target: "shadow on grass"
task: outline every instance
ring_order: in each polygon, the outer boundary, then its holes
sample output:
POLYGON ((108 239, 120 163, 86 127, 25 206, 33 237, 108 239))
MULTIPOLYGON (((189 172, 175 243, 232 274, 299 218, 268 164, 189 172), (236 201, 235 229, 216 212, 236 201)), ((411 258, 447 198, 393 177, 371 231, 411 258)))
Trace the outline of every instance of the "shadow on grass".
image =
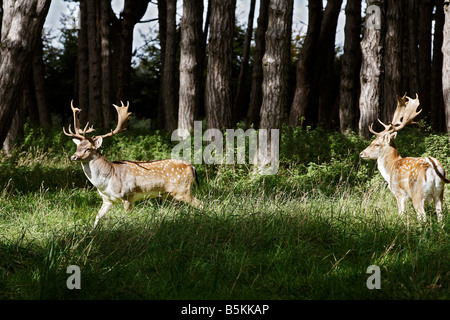
POLYGON ((10 299, 448 299, 448 277, 449 245, 444 243, 436 243, 433 248, 422 244, 424 236, 439 237, 423 231, 412 232, 383 225, 369 225, 359 232, 327 219, 303 215, 293 216, 275 212, 240 216, 182 209, 180 213, 163 215, 150 213, 145 219, 131 216, 124 219, 105 220, 93 231, 86 225, 63 231, 48 238, 44 247, 26 239, 13 243, 3 242, 1 246, 2 298, 10 299), (382 290, 368 290, 366 268, 373 264, 380 264, 382 290), (73 263, 81 268, 81 290, 68 290, 66 268, 73 263))

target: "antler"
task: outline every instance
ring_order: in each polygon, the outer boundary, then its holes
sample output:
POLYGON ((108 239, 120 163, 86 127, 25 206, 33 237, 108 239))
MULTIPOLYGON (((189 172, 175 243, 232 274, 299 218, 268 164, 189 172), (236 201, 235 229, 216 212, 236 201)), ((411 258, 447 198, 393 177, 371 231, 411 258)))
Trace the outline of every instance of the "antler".
POLYGON ((369 127, 369 131, 374 134, 378 136, 382 136, 386 133, 390 133, 401 130, 406 126, 410 124, 416 124, 418 123, 413 121, 416 116, 421 113, 422 110, 416 111, 420 104, 417 92, 416 95, 416 99, 414 99, 407 97, 405 92, 405 95, 401 98, 397 96, 397 107, 394 113, 393 118, 389 125, 385 124, 378 119, 378 121, 386 128, 381 132, 374 132, 372 123, 369 127))
POLYGON ((70 123, 68 128, 69 132, 69 133, 66 132, 64 127, 63 126, 63 131, 65 135, 76 138, 82 140, 86 138, 85 134, 95 131, 92 126, 88 129, 89 123, 87 123, 84 129, 80 129, 80 122, 78 116, 79 112, 80 113, 81 109, 73 107, 73 99, 71 102, 71 108, 73 112, 74 124, 74 128, 75 132, 72 132, 70 123))
POLYGON ((128 124, 129 119, 132 113, 128 112, 129 103, 128 101, 126 107, 121 100, 121 106, 113 105, 116 109, 118 114, 118 122, 116 128, 107 134, 99 136, 97 137, 103 137, 101 138, 109 137, 121 132, 126 131, 126 128, 128 124))

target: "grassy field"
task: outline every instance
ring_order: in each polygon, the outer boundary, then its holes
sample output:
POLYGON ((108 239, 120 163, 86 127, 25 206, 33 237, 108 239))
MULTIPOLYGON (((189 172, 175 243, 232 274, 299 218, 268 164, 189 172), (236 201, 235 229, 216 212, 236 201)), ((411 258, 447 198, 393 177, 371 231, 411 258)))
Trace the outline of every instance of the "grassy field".
MULTIPOLYGON (((398 217, 396 202, 377 170, 374 162, 361 162, 357 155, 370 142, 355 136, 346 137, 316 129, 284 130, 281 143, 281 169, 275 176, 256 176, 249 166, 219 166, 197 165, 201 185, 193 192, 204 204, 204 208, 196 209, 184 204, 149 200, 137 203, 136 208, 126 215, 121 205, 117 205, 103 218, 96 229, 92 230, 95 215, 101 205, 101 200, 96 190, 88 183, 80 166, 69 162, 68 158, 75 150, 73 143, 58 131, 45 131, 28 128, 26 138, 11 155, 0 154, 0 299, 449 299, 450 261, 450 223, 448 204, 444 206, 443 225, 439 225, 429 206, 427 224, 419 224, 411 205, 404 217, 398 217), (78 265, 81 271, 81 290, 69 290, 66 285, 69 265, 78 265), (368 290, 366 283, 369 276, 366 271, 370 265, 379 266, 381 273, 381 289, 368 290)), ((173 145, 167 136, 156 132, 145 135, 131 128, 130 132, 114 138, 105 145, 103 153, 110 160, 149 160, 169 157, 173 145)), ((397 144, 403 156, 434 155, 450 170, 450 152, 448 137, 429 133, 423 127, 400 133, 397 144)), ((449 202, 448 185, 444 199, 449 202)))

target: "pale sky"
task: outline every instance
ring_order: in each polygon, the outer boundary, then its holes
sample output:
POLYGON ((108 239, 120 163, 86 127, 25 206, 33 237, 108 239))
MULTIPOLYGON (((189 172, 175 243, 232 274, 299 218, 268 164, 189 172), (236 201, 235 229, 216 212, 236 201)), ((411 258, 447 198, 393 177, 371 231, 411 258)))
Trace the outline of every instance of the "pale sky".
MULTIPOLYGON (((44 27, 46 30, 50 29, 56 32, 61 28, 60 18, 63 13, 72 17, 74 22, 64 27, 68 28, 74 28, 75 21, 78 21, 78 3, 68 2, 61 0, 52 0, 49 12, 44 27)), ((307 0, 294 0, 293 27, 293 32, 298 33, 300 30, 302 34, 306 33, 308 18, 307 0)), ((158 24, 155 20, 154 22, 139 24, 135 27, 134 34, 134 49, 141 47, 144 43, 140 34, 143 33, 149 35, 153 38, 157 35, 158 24)), ((247 25, 247 22, 250 0, 237 0, 236 19, 240 25, 247 25)), ((336 45, 343 46, 344 42, 344 31, 345 19, 344 10, 346 2, 345 0, 339 17, 336 38, 336 45)), ((150 3, 148 6, 147 11, 142 20, 147 20, 157 18, 157 6, 150 3)), ((113 0, 112 3, 113 8, 118 16, 123 7, 123 0, 113 0)), ((178 0, 177 13, 177 19, 180 19, 182 12, 182 0, 178 0)), ((259 10, 259 2, 257 1, 254 20, 254 29, 257 25, 257 21, 259 10)))

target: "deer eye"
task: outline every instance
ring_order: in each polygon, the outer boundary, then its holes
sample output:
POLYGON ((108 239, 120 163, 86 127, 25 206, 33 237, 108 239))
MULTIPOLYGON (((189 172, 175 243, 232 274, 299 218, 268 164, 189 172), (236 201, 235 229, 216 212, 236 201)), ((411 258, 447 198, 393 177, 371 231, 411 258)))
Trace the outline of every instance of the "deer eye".
POLYGON ((381 145, 379 144, 378 143, 373 146, 378 147, 381 145))

